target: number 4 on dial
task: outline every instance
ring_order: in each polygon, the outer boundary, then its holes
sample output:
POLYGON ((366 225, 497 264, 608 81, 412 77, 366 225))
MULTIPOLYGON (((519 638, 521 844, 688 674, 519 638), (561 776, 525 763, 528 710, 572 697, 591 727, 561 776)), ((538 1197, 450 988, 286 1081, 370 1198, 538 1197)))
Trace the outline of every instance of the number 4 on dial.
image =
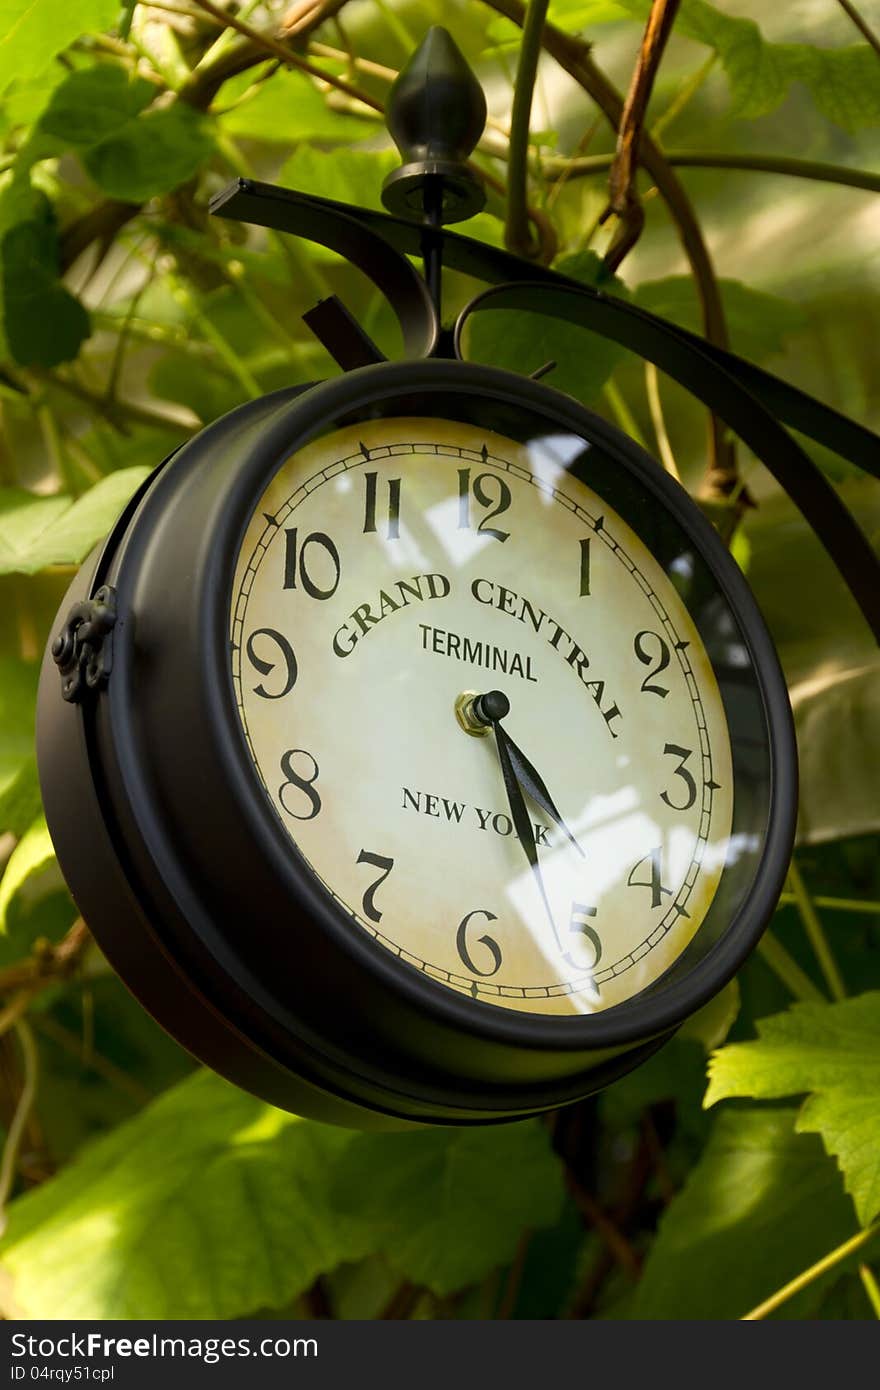
POLYGON ((628 875, 627 885, 650 889, 652 898, 651 904, 652 908, 661 906, 663 895, 671 896, 672 890, 662 884, 661 873, 662 845, 653 849, 635 864, 628 875), (635 879, 634 875, 639 868, 650 861, 650 876, 649 880, 641 879, 635 879))

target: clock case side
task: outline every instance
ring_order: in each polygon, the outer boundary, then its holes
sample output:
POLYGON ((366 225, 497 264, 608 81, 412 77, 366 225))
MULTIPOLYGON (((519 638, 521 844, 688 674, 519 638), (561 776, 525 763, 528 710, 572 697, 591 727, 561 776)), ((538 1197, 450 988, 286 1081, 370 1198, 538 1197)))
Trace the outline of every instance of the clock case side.
MULTIPOLYGON (((219 1073, 277 1105, 320 1120, 363 1128, 397 1128, 428 1123, 486 1123, 521 1118, 597 1091, 650 1056, 669 1035, 639 1039, 627 1049, 599 1049, 572 1073, 573 1057, 566 1052, 531 1076, 517 1075, 519 1060, 504 1047, 508 1061, 484 1081, 413 1058, 400 1043, 419 1020, 413 1014, 391 1026, 398 981, 366 1010, 362 1028, 350 1024, 366 989, 356 961, 343 1005, 336 996, 339 970, 287 962, 300 981, 299 1008, 279 1011, 265 985, 212 931, 202 892, 209 859, 222 866, 243 866, 246 877, 260 855, 244 856, 228 782, 211 786, 193 769, 190 754, 204 732, 205 681, 196 679, 187 702, 188 664, 184 653, 204 650, 189 624, 217 618, 217 605, 193 603, 198 545, 166 532, 168 518, 186 528, 194 519, 177 487, 191 450, 186 445, 139 491, 102 548, 80 569, 61 611, 110 582, 120 595, 111 676, 106 688, 77 704, 62 700, 59 673, 48 649, 41 677, 38 718, 38 757, 46 814, 61 865, 77 904, 109 960, 141 1003, 180 1044, 219 1073), (144 579, 163 592, 164 603, 142 602, 144 579), (150 699, 149 686, 160 666, 166 679, 158 698, 150 699), (212 836, 219 823, 226 833, 220 845, 212 836)), ((218 453, 232 450, 231 472, 239 472, 246 435, 263 436, 274 415, 287 416, 300 387, 241 408, 199 435, 194 475, 216 494, 218 453)), ((219 676, 198 662, 209 691, 217 691, 219 676)), ((420 1049, 425 1060, 437 1054, 434 1031, 420 1049)), ((213 896, 215 904, 231 901, 224 883, 213 896)), ((228 656, 224 639, 222 684, 228 682, 228 656)), ((212 535, 212 526, 191 532, 201 541, 212 535)), ((459 1048, 470 1051, 469 1037, 459 1032, 459 1048)), ((205 743, 209 762, 219 750, 205 743)), ((225 595, 220 607, 225 639, 225 595)))
MULTIPOLYGON (((59 673, 49 644, 44 654, 39 683, 36 744, 42 800, 54 847, 76 905, 115 972, 146 1011, 192 1056, 233 1083, 282 1108, 293 1109, 322 1121, 365 1128, 409 1127, 321 1089, 302 1076, 295 1077, 242 1031, 208 998, 152 925, 124 837, 113 813, 114 804, 100 752, 96 702, 69 702, 62 699, 59 673)), ((80 567, 65 596, 58 616, 95 594, 107 580, 130 525, 173 453, 156 469, 134 495, 109 534, 80 567)), ((256 404, 260 413, 300 394, 304 386, 277 392, 256 404)), ((115 640, 122 640, 127 614, 121 614, 115 640)))

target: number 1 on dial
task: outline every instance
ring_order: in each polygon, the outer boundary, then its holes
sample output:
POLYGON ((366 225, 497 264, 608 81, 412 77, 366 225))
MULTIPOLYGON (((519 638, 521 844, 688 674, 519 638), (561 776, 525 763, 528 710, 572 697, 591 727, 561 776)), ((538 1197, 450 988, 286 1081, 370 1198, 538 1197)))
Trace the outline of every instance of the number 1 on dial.
POLYGON ((590 550, 591 542, 590 538, 582 538, 580 542, 580 583, 579 596, 590 596, 590 550))

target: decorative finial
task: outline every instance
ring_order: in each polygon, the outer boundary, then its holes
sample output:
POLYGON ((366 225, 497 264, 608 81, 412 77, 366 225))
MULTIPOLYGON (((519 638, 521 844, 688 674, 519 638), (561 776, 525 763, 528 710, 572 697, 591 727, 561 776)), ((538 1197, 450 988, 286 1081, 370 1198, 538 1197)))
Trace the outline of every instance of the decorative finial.
POLYGON ((386 177, 381 197, 389 212, 402 216, 420 215, 433 226, 461 221, 480 211, 485 204, 485 193, 477 176, 467 166, 466 161, 481 136, 487 115, 484 91, 449 32, 438 25, 430 29, 391 87, 385 121, 405 163, 386 177))

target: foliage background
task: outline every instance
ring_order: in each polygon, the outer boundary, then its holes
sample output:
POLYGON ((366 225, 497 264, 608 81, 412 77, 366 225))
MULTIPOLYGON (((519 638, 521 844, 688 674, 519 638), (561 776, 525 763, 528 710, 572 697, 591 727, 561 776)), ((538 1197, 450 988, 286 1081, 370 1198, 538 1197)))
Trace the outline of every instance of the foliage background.
MULTIPOLYGON (((472 355, 527 371, 557 357, 552 379, 660 453, 718 520, 754 587, 780 648, 798 720, 803 776, 799 851, 772 929, 738 982, 651 1062, 598 1097, 541 1122, 470 1132, 359 1135, 282 1115, 197 1068, 134 1003, 100 957, 63 886, 40 810, 32 747, 36 665, 70 575, 148 470, 200 425, 251 396, 337 371, 299 319, 321 294, 337 291, 390 354, 400 353, 391 317, 357 274, 328 253, 206 218, 206 199, 234 174, 248 173, 341 199, 377 205, 382 175, 396 163, 379 118, 391 78, 431 22, 447 23, 488 89, 491 121, 476 160, 491 179, 489 209, 460 230, 499 243, 518 233, 505 203, 511 100, 521 43, 518 0, 305 0, 301 2, 169 0, 117 10, 117 0, 0 0, 0 929, 1 1304, 7 1317, 459 1317, 694 1318, 879 1316, 880 1106, 880 896, 877 661, 866 630, 815 538, 743 448, 737 482, 708 473, 703 412, 676 387, 590 335, 493 316, 471 334, 472 355)), ((649 107, 648 123, 711 250, 734 348, 877 429, 878 398, 880 8, 811 0, 780 6, 683 0, 649 107)), ((532 103, 528 195, 546 260, 699 330, 701 298, 675 231, 680 213, 641 176, 647 228, 612 282, 603 261, 615 224, 601 226, 614 133, 588 90, 545 53, 532 103)), ((648 10, 647 0, 554 0, 548 16, 576 61, 625 92, 648 10)), ((835 459, 815 451, 870 535, 878 531, 878 488, 835 459)), ((449 275, 449 312, 475 288, 449 275)))

